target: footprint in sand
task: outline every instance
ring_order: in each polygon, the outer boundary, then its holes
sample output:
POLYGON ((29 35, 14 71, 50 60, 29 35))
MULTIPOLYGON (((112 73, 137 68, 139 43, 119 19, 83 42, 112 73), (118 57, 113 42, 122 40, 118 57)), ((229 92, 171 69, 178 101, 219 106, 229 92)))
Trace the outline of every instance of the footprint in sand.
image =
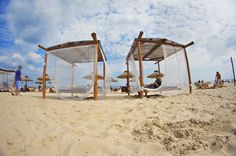
POLYGON ((217 136, 215 140, 211 145, 210 147, 212 151, 216 151, 220 150, 225 147, 229 150, 231 149, 231 144, 229 138, 229 136, 217 136))

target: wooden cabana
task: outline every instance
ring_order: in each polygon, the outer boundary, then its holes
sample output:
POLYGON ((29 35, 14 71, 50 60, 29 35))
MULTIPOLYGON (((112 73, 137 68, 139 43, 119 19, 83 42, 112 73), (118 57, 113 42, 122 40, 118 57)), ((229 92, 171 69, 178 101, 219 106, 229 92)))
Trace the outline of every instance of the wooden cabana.
POLYGON ((10 82, 15 80, 14 79, 15 70, 11 70, 0 68, 0 79, 1 77, 0 82, 1 80, 0 85, 0 89, 2 90, 6 90, 10 89, 10 85, 14 82, 10 82))
MULTIPOLYGON (((171 48, 172 48, 176 49, 169 52, 167 57, 168 57, 176 53, 181 50, 184 50, 184 52, 187 68, 189 87, 189 93, 193 92, 192 91, 191 78, 189 64, 187 55, 186 48, 194 44, 194 42, 193 41, 185 45, 186 44, 181 44, 177 42, 169 40, 165 38, 142 38, 143 34, 142 30, 137 37, 133 42, 131 47, 126 58, 127 63, 127 70, 129 74, 129 60, 132 54, 133 59, 139 63, 139 82, 141 87, 144 87, 143 65, 143 61, 155 61, 158 67, 157 68, 159 72, 161 71, 159 62, 160 63, 164 58, 165 60, 164 51, 162 45, 167 45, 171 48)), ((143 91, 141 91, 139 96, 143 96, 143 91)), ((129 80, 127 82, 128 86, 129 84, 129 80)), ((128 78, 129 79, 129 75, 128 78)))
POLYGON ((46 96, 46 76, 48 53, 52 53, 52 54, 69 63, 72 64, 72 68, 74 63, 84 63, 91 62, 86 55, 87 54, 83 52, 79 53, 81 52, 77 49, 77 51, 76 55, 66 55, 65 52, 68 49, 77 47, 75 48, 78 48, 88 46, 95 46, 96 50, 95 55, 96 58, 94 62, 93 61, 94 66, 96 66, 94 73, 93 71, 94 76, 94 80, 93 96, 94 100, 97 100, 98 94, 98 62, 103 62, 103 81, 105 81, 106 70, 105 65, 106 57, 102 49, 101 43, 98 39, 97 41, 96 33, 92 33, 91 36, 92 36, 92 40, 85 40, 81 41, 69 42, 48 47, 47 48, 41 45, 39 45, 39 48, 43 49, 46 51, 44 60, 43 73, 43 88, 42 86, 43 92, 43 98, 47 97, 46 96), (104 59, 105 56, 105 61, 104 59))

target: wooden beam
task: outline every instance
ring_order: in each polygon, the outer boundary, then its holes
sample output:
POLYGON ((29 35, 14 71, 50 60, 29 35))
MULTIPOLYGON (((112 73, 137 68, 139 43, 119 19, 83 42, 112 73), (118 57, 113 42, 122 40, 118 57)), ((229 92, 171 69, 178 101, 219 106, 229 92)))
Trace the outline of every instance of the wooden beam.
POLYGON ((155 64, 160 63, 163 59, 164 61, 164 57, 160 57, 162 58, 156 58, 158 59, 157 62, 153 63, 155 64))
POLYGON ((46 98, 46 73, 47 63, 47 59, 48 55, 46 51, 45 54, 43 69, 43 82, 42 86, 43 84, 42 88, 43 92, 42 91, 43 95, 43 98, 46 98))
POLYGON ((138 36, 137 40, 140 41, 143 35, 143 31, 140 31, 139 35, 138 36))
POLYGON ((194 44, 194 42, 192 40, 191 42, 185 45, 185 49, 186 48, 194 44))
POLYGON ((162 45, 162 44, 167 45, 168 45, 179 47, 183 47, 181 48, 185 47, 185 45, 172 41, 165 38, 142 38, 141 41, 143 43, 154 43, 162 45))
MULTIPOLYGON (((156 57, 158 58, 146 59, 141 59, 144 61, 156 61, 155 65, 157 62, 160 62, 165 58, 161 57, 156 57)), ((139 60, 139 58, 134 58, 135 61, 139 60)))
POLYGON ((191 77, 190 70, 189 63, 186 50, 184 47, 184 53, 187 67, 188 78, 189 84, 189 93, 192 93, 192 86, 191 77))
POLYGON ((38 47, 46 51, 47 51, 49 50, 41 45, 38 45, 38 47))
POLYGON ((89 40, 85 41, 82 41, 68 42, 61 44, 56 45, 48 47, 48 49, 47 47, 48 51, 56 50, 65 48, 69 48, 81 46, 92 45, 97 44, 95 43, 98 43, 93 40, 89 40))
POLYGON ((98 59, 99 45, 97 40, 96 33, 92 33, 91 35, 94 41, 96 41, 96 49, 95 54, 94 69, 94 100, 97 100, 98 96, 98 77, 97 79, 98 73, 97 74, 98 70, 98 59))
POLYGON ((165 38, 142 38, 141 41, 143 43, 156 43, 159 44, 164 43, 168 40, 165 38))

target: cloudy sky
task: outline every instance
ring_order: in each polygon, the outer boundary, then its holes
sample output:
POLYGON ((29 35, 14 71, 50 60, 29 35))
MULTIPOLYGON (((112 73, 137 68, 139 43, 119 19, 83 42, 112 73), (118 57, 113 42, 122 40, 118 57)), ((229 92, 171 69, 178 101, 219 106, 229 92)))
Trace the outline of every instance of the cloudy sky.
POLYGON ((35 77, 42 74, 43 50, 38 50, 37 45, 41 44, 47 47, 53 45, 64 42, 78 40, 91 39, 90 32, 96 32, 98 37, 101 41, 111 69, 115 69, 112 75, 115 77, 125 69, 125 58, 134 38, 138 35, 139 31, 144 31, 144 37, 162 37, 186 44, 191 41, 195 42, 194 46, 188 48, 188 52, 192 77, 195 82, 197 79, 210 80, 214 78, 216 71, 221 71, 223 78, 232 78, 230 59, 230 55, 236 60, 236 0, 144 0, 52 0, 0 0, 0 68, 5 68, 14 69, 20 64, 24 66, 23 74, 35 77))

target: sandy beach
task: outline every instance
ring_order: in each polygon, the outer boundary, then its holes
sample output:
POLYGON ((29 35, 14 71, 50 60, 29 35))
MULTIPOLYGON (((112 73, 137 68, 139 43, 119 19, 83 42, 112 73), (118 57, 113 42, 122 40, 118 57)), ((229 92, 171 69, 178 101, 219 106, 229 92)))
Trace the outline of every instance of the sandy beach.
POLYGON ((96 101, 91 100, 77 101, 66 101, 60 100, 51 95, 46 99, 41 99, 41 93, 23 93, 18 97, 9 95, 11 93, 0 93, 0 156, 84 156, 126 155, 137 156, 144 155, 148 156, 157 155, 167 156, 176 155, 232 155, 236 155, 236 87, 230 86, 217 89, 195 90, 191 95, 182 95, 167 97, 154 97, 140 99, 132 97, 129 97, 125 94, 111 94, 107 99, 96 101))

